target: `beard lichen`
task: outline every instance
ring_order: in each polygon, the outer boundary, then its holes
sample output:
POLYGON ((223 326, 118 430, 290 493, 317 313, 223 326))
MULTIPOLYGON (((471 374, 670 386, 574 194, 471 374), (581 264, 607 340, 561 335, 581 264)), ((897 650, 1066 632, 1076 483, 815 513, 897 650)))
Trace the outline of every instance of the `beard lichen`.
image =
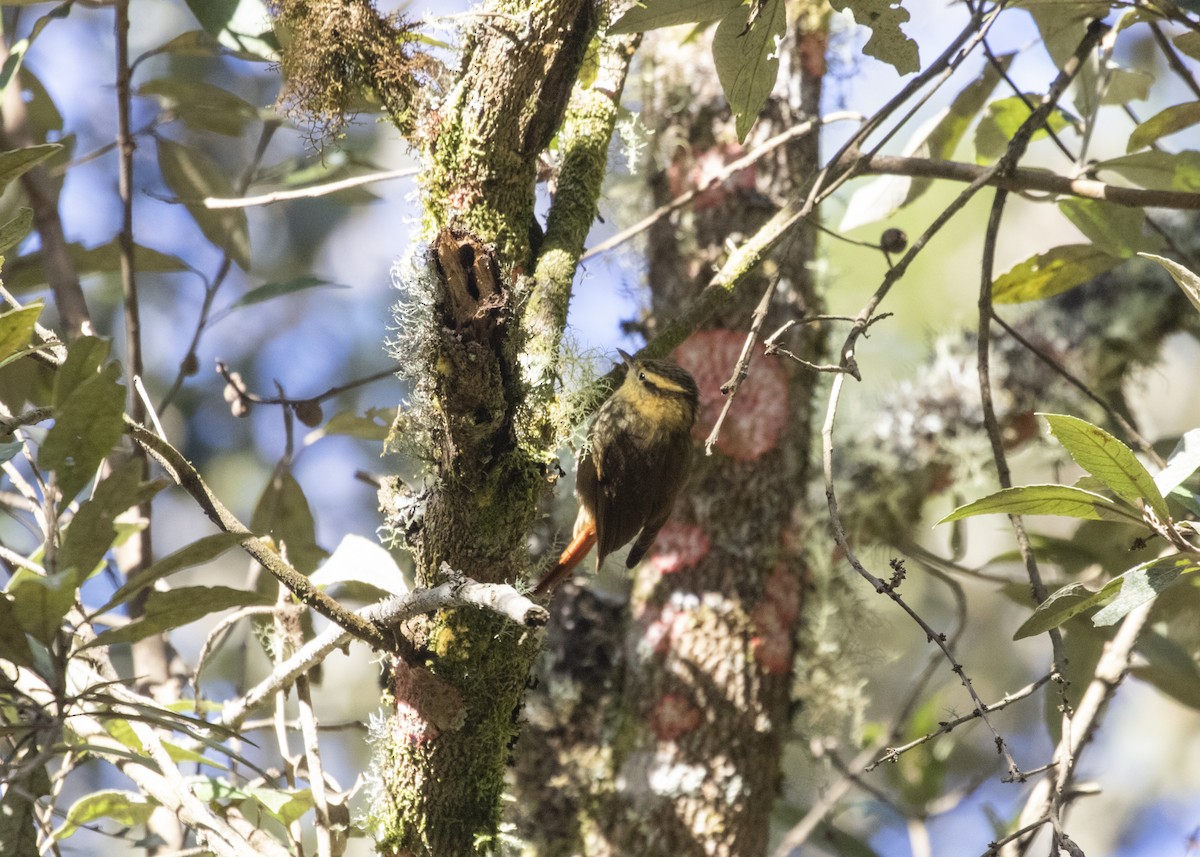
POLYGON ((270 4, 281 46, 280 68, 285 84, 278 101, 283 113, 307 128, 315 144, 336 140, 357 112, 383 107, 393 124, 406 136, 414 134, 423 103, 438 92, 443 65, 427 51, 420 48, 415 24, 397 14, 381 14, 369 0, 273 0, 270 4))

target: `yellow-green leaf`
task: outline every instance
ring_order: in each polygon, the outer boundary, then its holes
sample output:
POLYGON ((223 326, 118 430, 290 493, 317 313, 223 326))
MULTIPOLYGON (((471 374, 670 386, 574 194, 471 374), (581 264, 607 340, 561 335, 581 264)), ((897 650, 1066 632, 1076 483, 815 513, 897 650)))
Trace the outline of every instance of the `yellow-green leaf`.
POLYGON ((1102 429, 1076 417, 1056 414, 1041 414, 1048 422, 1052 433, 1080 467, 1103 482, 1115 495, 1136 506, 1146 503, 1163 522, 1170 518, 1166 502, 1150 474, 1128 446, 1102 429))
POLYGON ((1053 484, 1043 484, 1007 488, 959 507, 941 520, 939 524, 984 514, 1049 515, 1095 520, 1111 520, 1118 519, 1142 521, 1128 509, 1099 494, 1069 486, 1053 484))
POLYGON ((1113 268, 1122 260, 1091 244, 1059 246, 1029 258, 996 279, 993 285, 993 302, 998 303, 1018 303, 1049 298, 1074 288, 1113 268))

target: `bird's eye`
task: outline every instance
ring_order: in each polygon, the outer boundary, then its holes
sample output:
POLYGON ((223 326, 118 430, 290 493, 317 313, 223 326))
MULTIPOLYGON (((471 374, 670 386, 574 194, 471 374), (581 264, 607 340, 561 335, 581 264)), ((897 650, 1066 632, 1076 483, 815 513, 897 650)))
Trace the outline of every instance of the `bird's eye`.
POLYGON ((639 371, 638 375, 638 379, 643 382, 647 381, 645 371, 639 371))

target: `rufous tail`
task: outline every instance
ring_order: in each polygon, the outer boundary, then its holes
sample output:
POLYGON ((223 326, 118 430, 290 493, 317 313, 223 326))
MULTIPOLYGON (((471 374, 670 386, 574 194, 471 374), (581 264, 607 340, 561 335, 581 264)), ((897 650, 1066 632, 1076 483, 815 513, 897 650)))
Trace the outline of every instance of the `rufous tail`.
POLYGON ((551 593, 580 563, 597 542, 595 527, 589 524, 580 529, 571 542, 564 550, 556 564, 549 569, 538 582, 532 593, 539 596, 551 593))

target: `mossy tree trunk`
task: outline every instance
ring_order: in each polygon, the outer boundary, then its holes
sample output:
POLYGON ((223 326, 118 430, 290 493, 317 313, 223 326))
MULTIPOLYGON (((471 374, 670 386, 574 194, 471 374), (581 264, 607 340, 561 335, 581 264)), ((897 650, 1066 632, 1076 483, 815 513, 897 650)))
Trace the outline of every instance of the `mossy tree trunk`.
MULTIPOLYGON (((416 439, 437 480, 416 495, 396 484, 382 493, 390 523, 412 548, 419 585, 440 583, 443 564, 482 582, 518 582, 530 571, 526 537, 548 485, 556 440, 545 428, 554 390, 522 368, 521 354, 549 336, 556 345, 562 329, 528 331, 522 313, 536 298, 539 242, 534 210, 539 157, 561 125, 584 55, 596 32, 600 12, 596 0, 557 0, 537 3, 496 0, 478 7, 479 21, 464 45, 458 76, 437 107, 423 116, 416 134, 425 147, 425 233, 431 242, 403 277, 408 302, 399 319, 399 350, 415 390, 401 415, 404 436, 416 439)), ((395 713, 376 746, 375 766, 383 787, 376 813, 385 853, 453 857, 495 851, 506 766, 528 675, 539 641, 498 617, 474 610, 445 611, 405 630, 414 650, 394 662, 395 713)), ((587 202, 594 210, 598 181, 587 202)))
MULTIPOLYGON (((780 274, 760 340, 784 321, 819 312, 820 301, 811 273, 816 230, 804 224, 713 322, 677 349, 673 357, 697 376, 704 408, 696 434, 698 461, 675 514, 637 575, 629 604, 569 585, 555 599, 546 655, 551 664, 542 686, 531 696, 518 764, 517 829, 534 832, 538 855, 763 855, 767 849, 771 810, 780 786, 782 748, 791 728, 793 667, 806 578, 803 535, 811 525, 807 501, 815 375, 755 349, 748 379, 738 393, 711 458, 699 449, 724 401, 719 387, 729 379, 770 274, 780 274)), ((815 134, 792 143, 698 200, 681 218, 660 220, 647 236, 653 319, 670 320, 702 288, 725 258, 730 238, 752 234, 818 165, 815 134)), ((716 81, 704 81, 705 61, 688 62, 687 49, 660 43, 641 114, 658 140, 684 141, 671 150, 660 150, 646 172, 654 207, 696 184, 706 165, 729 162, 743 153, 716 81)), ((818 114, 824 37, 820 20, 803 20, 782 47, 787 70, 746 148, 818 114)), ((812 360, 825 343, 811 328, 789 340, 788 348, 812 360)))

